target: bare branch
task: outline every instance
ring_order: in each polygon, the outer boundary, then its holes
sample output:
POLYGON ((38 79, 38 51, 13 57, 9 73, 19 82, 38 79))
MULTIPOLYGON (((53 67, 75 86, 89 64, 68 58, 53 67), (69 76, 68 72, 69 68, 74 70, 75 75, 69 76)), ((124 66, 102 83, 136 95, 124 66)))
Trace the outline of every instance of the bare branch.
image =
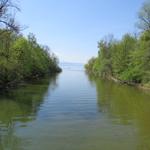
POLYGON ((0 3, 0 26, 1 24, 3 28, 10 29, 16 32, 20 32, 19 31, 20 26, 15 22, 15 17, 11 15, 13 14, 10 13, 11 10, 15 11, 17 11, 15 10, 20 11, 19 7, 16 6, 18 5, 13 4, 11 0, 1 0, 0 3))

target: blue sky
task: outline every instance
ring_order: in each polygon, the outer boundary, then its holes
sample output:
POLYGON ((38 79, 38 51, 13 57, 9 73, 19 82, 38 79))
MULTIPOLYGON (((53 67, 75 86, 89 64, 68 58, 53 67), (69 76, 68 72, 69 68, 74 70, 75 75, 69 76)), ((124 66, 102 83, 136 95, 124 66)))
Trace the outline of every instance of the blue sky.
POLYGON ((114 34, 115 38, 120 38, 125 33, 129 32, 133 33, 138 31, 135 27, 135 23, 137 20, 137 13, 141 6, 144 1, 142 0, 20 0, 19 4, 21 8, 21 12, 17 16, 18 21, 22 24, 29 27, 23 32, 26 36, 30 32, 35 34, 39 43, 49 46, 54 53, 56 53, 60 60, 60 61, 73 62, 80 62, 84 63, 91 57, 97 55, 97 42, 106 35, 110 34, 114 34))

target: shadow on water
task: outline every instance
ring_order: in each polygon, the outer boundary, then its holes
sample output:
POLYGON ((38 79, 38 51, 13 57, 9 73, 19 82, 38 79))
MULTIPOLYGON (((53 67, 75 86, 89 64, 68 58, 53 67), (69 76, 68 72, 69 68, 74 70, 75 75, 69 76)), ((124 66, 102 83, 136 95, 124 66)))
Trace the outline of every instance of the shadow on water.
POLYGON ((95 78, 90 76, 88 76, 91 85, 95 84, 97 92, 97 101, 99 108, 100 111, 106 115, 110 119, 113 124, 118 125, 116 124, 125 126, 129 125, 133 126, 133 133, 135 129, 136 137, 137 150, 149 150, 150 148, 150 93, 147 91, 140 91, 142 90, 135 88, 137 87, 132 87, 125 85, 117 84, 112 81, 104 80, 100 80, 99 78, 95 78))
POLYGON ((27 123, 28 123, 36 119, 36 117, 38 110, 40 106, 43 102, 45 94, 47 93, 48 89, 51 91, 55 89, 58 85, 57 84, 57 76, 52 76, 52 77, 37 81, 35 81, 17 89, 9 91, 9 92, 1 94, 0 97, 0 150, 9 149, 14 150, 19 150, 20 148, 21 143, 21 139, 15 135, 16 129, 20 127, 20 128, 24 127, 28 125, 27 123))

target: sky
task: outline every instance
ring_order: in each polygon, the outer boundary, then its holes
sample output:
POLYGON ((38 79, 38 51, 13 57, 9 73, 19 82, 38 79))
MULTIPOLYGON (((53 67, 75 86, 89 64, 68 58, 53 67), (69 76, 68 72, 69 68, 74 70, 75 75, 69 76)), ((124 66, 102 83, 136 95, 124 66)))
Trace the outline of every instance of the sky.
POLYGON ((48 45, 51 49, 58 57, 61 62, 71 62, 86 63, 88 59, 92 57, 97 55, 98 50, 97 45, 98 41, 107 35, 113 34, 115 38, 120 39, 123 34, 128 33, 134 33, 138 31, 134 24, 137 22, 137 14, 144 0, 18 0, 18 4, 22 10, 17 15, 17 19, 20 24, 29 27, 23 31, 22 31, 24 35, 28 35, 30 33, 34 33, 36 36, 39 43, 43 45, 48 45))

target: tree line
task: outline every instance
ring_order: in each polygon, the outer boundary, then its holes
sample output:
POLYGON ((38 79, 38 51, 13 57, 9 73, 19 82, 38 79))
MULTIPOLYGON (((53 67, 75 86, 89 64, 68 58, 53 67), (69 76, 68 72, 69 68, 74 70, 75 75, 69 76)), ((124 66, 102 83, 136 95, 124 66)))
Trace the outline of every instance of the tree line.
POLYGON ((4 88, 12 86, 23 80, 27 80, 44 76, 45 75, 54 73, 62 71, 61 70, 58 65, 58 60, 54 53, 51 52, 48 46, 43 46, 39 44, 38 43, 34 34, 30 33, 27 38, 22 35, 21 32, 21 27, 18 23, 17 25, 15 18, 12 14, 13 10, 14 12, 21 10, 10 0, 0 0, 0 88, 4 88))
POLYGON ((122 82, 131 84, 133 83, 142 84, 146 86, 150 87, 150 1, 146 1, 141 8, 138 15, 139 20, 138 18, 137 26, 139 27, 140 31, 139 35, 126 34, 123 36, 121 40, 117 40, 112 36, 114 35, 110 35, 104 38, 99 42, 98 43, 98 49, 99 47, 98 56, 96 57, 92 57, 85 66, 86 70, 90 73, 94 75, 103 77, 112 78, 112 77, 122 82))

